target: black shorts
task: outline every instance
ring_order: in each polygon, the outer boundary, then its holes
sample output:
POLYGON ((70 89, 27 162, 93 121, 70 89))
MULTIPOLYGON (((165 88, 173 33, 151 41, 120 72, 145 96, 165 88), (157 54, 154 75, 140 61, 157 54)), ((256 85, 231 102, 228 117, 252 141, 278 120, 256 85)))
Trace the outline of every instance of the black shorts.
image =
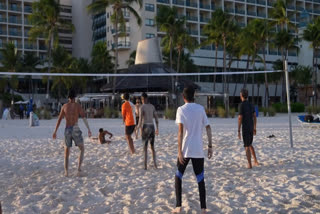
POLYGON ((125 126, 125 134, 128 135, 132 135, 133 131, 134 133, 135 125, 130 125, 132 126, 125 126))
POLYGON ((253 139, 253 132, 243 132, 242 137, 243 137, 244 147, 248 147, 252 145, 253 139))
POLYGON ((144 124, 142 130, 142 140, 147 140, 156 138, 155 137, 155 129, 153 124, 144 124))

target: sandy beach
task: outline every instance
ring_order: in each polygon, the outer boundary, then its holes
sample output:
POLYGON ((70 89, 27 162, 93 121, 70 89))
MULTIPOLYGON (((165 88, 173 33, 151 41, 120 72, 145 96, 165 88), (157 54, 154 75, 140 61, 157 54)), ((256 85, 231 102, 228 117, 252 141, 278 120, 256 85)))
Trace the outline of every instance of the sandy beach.
MULTIPOLYGON (((173 121, 160 119, 160 132, 155 144, 159 169, 154 169, 149 151, 148 171, 143 170, 143 156, 141 139, 133 140, 137 153, 131 157, 124 136, 124 127, 121 119, 88 119, 93 135, 97 135, 99 127, 106 129, 114 134, 111 144, 98 145, 89 140, 83 121, 78 121, 85 138, 85 156, 82 175, 77 178, 77 159, 79 152, 78 147, 72 146, 70 157, 69 177, 64 177, 63 170, 64 145, 63 140, 64 122, 59 128, 57 141, 51 138, 57 119, 41 120, 39 127, 28 127, 28 120, 0 120, 0 199, 4 213, 130 213, 169 213, 175 205, 174 178, 176 168, 177 146, 177 127, 173 121)), ((216 118, 209 118, 213 133, 213 156, 211 160, 205 159, 205 173, 208 213, 320 213, 320 129, 302 129, 293 115, 294 148, 290 149, 287 115, 278 115, 274 117, 258 117, 257 135, 253 142, 260 165, 250 170, 246 169, 246 160, 243 144, 237 138, 237 118, 224 119, 216 118), (276 138, 266 138, 273 134, 276 138)), ((200 209, 197 183, 190 163, 183 179, 183 213, 199 213, 200 209)), ((207 141, 204 134, 205 144, 207 149, 207 141)))

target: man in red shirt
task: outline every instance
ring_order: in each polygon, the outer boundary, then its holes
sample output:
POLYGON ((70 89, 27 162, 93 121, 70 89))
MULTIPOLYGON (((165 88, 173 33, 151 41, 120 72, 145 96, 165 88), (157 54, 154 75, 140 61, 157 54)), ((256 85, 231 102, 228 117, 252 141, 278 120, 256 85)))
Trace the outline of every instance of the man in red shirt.
POLYGON ((129 97, 130 97, 128 93, 125 93, 123 97, 123 98, 125 101, 122 105, 122 109, 121 107, 122 113, 123 122, 125 125, 125 134, 126 138, 131 154, 134 154, 135 152, 134 146, 133 144, 133 140, 131 136, 135 129, 136 122, 135 119, 135 108, 134 104, 129 101, 129 97))

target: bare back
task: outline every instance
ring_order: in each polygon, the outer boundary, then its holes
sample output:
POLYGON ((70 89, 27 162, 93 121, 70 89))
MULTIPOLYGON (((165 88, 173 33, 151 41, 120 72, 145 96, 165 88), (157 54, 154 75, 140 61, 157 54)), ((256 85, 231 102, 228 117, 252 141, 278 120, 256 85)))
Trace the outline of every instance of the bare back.
POLYGON ((60 114, 65 117, 66 122, 66 126, 73 126, 78 123, 78 121, 79 115, 84 116, 84 112, 80 104, 78 103, 70 102, 68 103, 63 105, 62 109, 60 114))

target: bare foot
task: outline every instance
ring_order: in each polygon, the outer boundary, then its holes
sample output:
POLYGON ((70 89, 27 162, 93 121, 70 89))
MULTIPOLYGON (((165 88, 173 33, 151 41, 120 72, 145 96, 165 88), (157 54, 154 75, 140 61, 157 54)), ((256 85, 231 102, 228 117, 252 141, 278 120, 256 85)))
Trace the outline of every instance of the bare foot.
POLYGON ((68 177, 68 171, 65 171, 65 175, 64 173, 65 177, 68 177))
POLYGON ((207 214, 206 209, 201 209, 201 214, 207 214))
POLYGON ((81 175, 81 171, 82 173, 81 169, 78 169, 77 175, 75 176, 80 177, 81 175))
POLYGON ((252 165, 250 164, 248 164, 247 167, 248 169, 252 169, 252 165))
POLYGON ((154 164, 155 169, 158 169, 157 164, 154 164))
POLYGON ((181 213, 182 209, 181 207, 177 207, 170 212, 172 213, 181 213))
POLYGON ((259 164, 256 160, 253 165, 254 166, 259 166, 259 164))

